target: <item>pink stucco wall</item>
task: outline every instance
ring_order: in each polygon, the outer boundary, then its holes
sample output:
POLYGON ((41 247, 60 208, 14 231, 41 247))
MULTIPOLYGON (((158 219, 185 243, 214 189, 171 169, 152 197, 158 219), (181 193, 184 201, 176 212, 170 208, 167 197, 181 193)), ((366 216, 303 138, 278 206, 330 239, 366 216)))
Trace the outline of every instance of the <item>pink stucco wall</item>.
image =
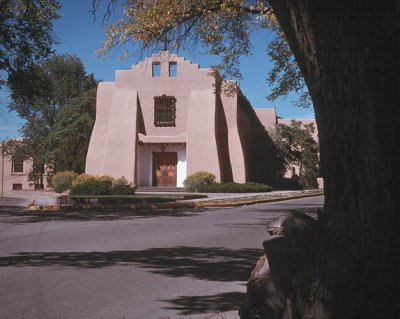
POLYGON ((220 168, 218 159, 217 144, 215 133, 215 118, 216 114, 215 103, 215 96, 213 93, 213 88, 209 87, 207 90, 193 89, 190 94, 187 128, 187 175, 190 175, 198 171, 207 171, 213 173, 219 182, 221 179, 220 168))
POLYGON ((255 108, 254 110, 263 126, 264 126, 266 130, 270 130, 274 128, 274 127, 277 123, 277 117, 275 108, 255 108))

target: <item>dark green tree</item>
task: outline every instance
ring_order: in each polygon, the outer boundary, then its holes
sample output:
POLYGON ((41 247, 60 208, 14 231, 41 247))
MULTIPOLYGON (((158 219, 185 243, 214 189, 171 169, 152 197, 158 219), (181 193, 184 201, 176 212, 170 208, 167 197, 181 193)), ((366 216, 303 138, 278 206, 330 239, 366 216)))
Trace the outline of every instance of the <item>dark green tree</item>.
POLYGON ((96 90, 92 89, 82 94, 78 97, 71 99, 69 103, 59 111, 54 124, 50 133, 45 139, 44 148, 44 158, 46 163, 54 163, 56 171, 71 171, 82 174, 85 170, 85 162, 91 134, 94 122, 95 112, 93 102, 96 90))
POLYGON ((68 104, 71 99, 97 86, 97 84, 92 74, 87 75, 82 63, 79 58, 73 55, 55 55, 40 64, 32 64, 26 70, 14 74, 10 77, 9 84, 11 95, 11 102, 9 106, 10 110, 17 112, 19 116, 28 122, 23 129, 25 137, 47 134, 53 125, 59 110, 68 104))
POLYGON ((299 182, 303 189, 307 189, 318 188, 317 178, 319 171, 319 159, 318 155, 319 151, 318 144, 313 138, 315 128, 313 123, 308 124, 304 124, 300 121, 292 120, 289 126, 281 123, 276 125, 275 130, 271 131, 271 136, 278 150, 280 158, 282 158, 286 169, 290 169, 292 167, 299 167, 299 182))
MULTIPOLYGON (((13 73, 9 78, 9 86, 11 93, 11 102, 8 109, 16 112, 20 117, 26 121, 21 130, 23 141, 20 147, 16 148, 16 152, 22 154, 27 158, 32 158, 34 162, 34 168, 30 177, 34 181, 41 181, 43 174, 43 169, 45 162, 48 165, 55 165, 57 158, 53 158, 55 162, 48 162, 49 158, 46 153, 46 145, 50 145, 46 140, 52 131, 61 110, 71 105, 73 100, 80 97, 84 100, 89 90, 93 96, 93 89, 98 85, 92 74, 87 74, 80 59, 72 55, 55 55, 40 64, 32 64, 27 69, 22 72, 13 73)), ((74 103, 83 103, 75 101, 74 103)), ((56 167, 49 167, 52 169, 56 167)))
POLYGON ((7 80, 7 76, 16 72, 20 72, 33 63, 38 62, 47 57, 52 53, 51 47, 54 43, 54 39, 52 34, 53 20, 59 17, 57 12, 61 5, 55 0, 0 0, 0 77, 0 86, 5 84, 7 80))

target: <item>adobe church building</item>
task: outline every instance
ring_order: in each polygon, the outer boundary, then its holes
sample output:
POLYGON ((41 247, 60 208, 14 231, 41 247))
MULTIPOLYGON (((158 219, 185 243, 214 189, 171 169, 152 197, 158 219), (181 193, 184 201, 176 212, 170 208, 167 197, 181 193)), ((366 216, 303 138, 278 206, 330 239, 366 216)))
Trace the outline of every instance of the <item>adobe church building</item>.
POLYGON ((187 176, 199 171, 207 171, 216 175, 218 181, 224 182, 233 181, 241 183, 249 181, 261 182, 271 185, 275 184, 277 172, 282 168, 277 161, 276 150, 266 130, 274 125, 277 121, 275 109, 254 109, 239 89, 233 97, 215 93, 216 79, 210 75, 210 69, 202 69, 196 64, 168 52, 160 52, 135 65, 129 70, 116 70, 114 82, 102 82, 98 85, 96 108, 96 118, 86 160, 86 173, 96 175, 109 175, 117 178, 123 176, 138 186, 163 186, 182 187, 187 176))

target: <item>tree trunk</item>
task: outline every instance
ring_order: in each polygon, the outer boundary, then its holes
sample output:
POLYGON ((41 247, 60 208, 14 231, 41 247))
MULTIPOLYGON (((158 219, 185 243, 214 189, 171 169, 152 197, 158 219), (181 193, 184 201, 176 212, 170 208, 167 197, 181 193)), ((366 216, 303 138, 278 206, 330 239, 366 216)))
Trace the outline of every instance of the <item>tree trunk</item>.
MULTIPOLYGON (((363 0, 269 0, 272 6, 298 62, 304 76, 314 103, 319 134, 322 172, 324 177, 325 195, 324 217, 326 230, 315 238, 320 245, 313 256, 318 269, 298 269, 313 272, 312 276, 317 276, 321 287, 328 291, 329 309, 325 314, 325 318, 398 318, 400 314, 400 251, 399 170, 400 160, 398 124, 400 120, 400 2, 385 0, 379 1, 363 0)), ((291 295, 292 318, 316 318, 300 305, 301 293, 292 287, 291 295)))

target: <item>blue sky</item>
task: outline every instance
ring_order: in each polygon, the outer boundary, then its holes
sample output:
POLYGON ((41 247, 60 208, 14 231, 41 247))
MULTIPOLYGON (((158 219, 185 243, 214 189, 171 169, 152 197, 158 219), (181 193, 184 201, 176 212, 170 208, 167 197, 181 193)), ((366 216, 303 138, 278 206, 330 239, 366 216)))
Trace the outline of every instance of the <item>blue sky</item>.
MULTIPOLYGON (((75 54, 81 59, 88 73, 93 73, 97 80, 108 81, 114 81, 114 71, 118 69, 128 69, 138 62, 138 57, 133 57, 123 60, 118 60, 118 53, 112 53, 105 59, 98 59, 95 55, 95 50, 99 48, 104 37, 104 31, 101 25, 101 16, 94 22, 90 12, 91 6, 91 0, 60 0, 63 6, 61 10, 62 17, 54 23, 54 35, 59 43, 53 47, 59 54, 75 54)), ((291 105, 296 96, 284 97, 274 102, 268 101, 265 97, 269 91, 266 79, 268 71, 271 67, 266 51, 267 43, 271 36, 266 30, 259 30, 252 35, 253 55, 242 58, 240 66, 243 76, 239 86, 254 107, 275 107, 279 116, 286 118, 308 119, 314 117, 314 111, 310 109, 304 109, 291 105)), ((18 129, 23 121, 17 115, 6 111, 7 94, 3 89, 0 93, 0 99, 2 118, 0 118, 0 140, 18 136, 18 129)), ((204 68, 218 62, 218 57, 207 56, 202 48, 198 47, 188 52, 180 52, 181 55, 204 68)))

